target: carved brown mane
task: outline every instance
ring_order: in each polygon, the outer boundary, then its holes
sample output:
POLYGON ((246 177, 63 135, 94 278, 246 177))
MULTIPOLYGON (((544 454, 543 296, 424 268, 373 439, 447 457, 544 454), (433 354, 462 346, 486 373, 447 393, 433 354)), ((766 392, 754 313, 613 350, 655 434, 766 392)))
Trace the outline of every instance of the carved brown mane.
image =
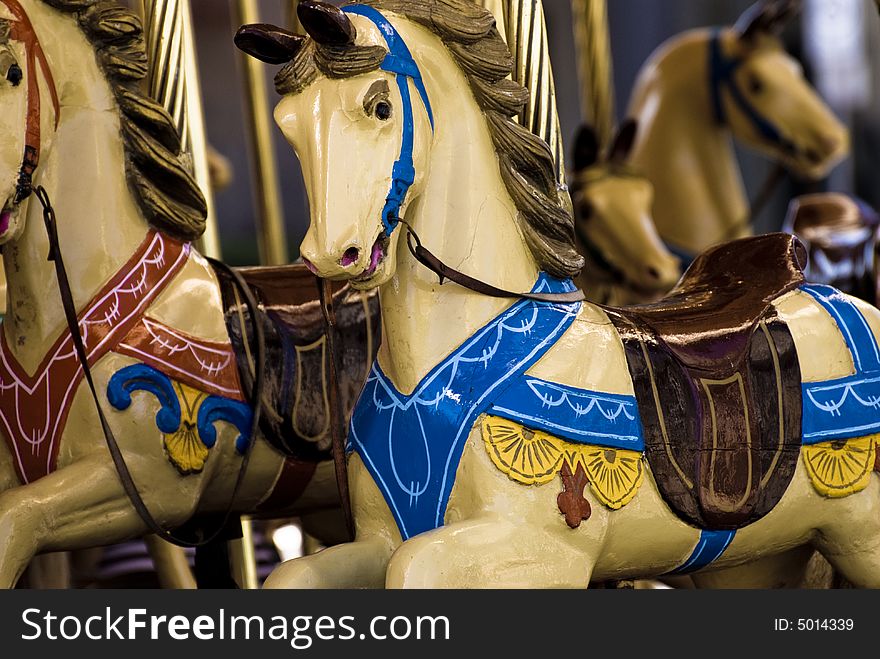
POLYGON ((188 241, 198 238, 204 231, 207 211, 206 202, 184 158, 180 135, 169 114, 161 105, 143 93, 141 83, 147 74, 149 65, 145 49, 142 26, 139 18, 113 0, 42 0, 47 4, 60 11, 73 15, 85 37, 94 48, 97 60, 117 101, 126 156, 126 168, 128 180, 146 220, 157 229, 173 237, 188 241))

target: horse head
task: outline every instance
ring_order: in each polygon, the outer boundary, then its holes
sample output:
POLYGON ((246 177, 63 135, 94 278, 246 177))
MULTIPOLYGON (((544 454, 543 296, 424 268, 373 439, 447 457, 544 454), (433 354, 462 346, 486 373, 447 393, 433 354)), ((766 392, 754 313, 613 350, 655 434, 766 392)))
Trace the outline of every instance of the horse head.
POLYGON ((716 121, 729 126, 735 136, 748 145, 775 158, 795 174, 811 179, 822 178, 847 155, 849 148, 848 131, 805 78, 801 65, 783 49, 779 35, 785 25, 799 10, 802 3, 796 0, 766 0, 747 10, 732 29, 713 33, 709 43, 710 53, 711 100, 716 121))
POLYGON ((636 137, 637 123, 628 119, 621 127, 608 153, 602 154, 594 128, 586 125, 581 128, 576 141, 573 176, 571 188, 575 214, 575 229, 581 248, 599 264, 605 266, 621 283, 649 297, 668 292, 680 277, 680 261, 666 249, 656 230, 651 213, 654 195, 653 185, 644 177, 627 167, 626 163, 636 137))
POLYGON ((298 7, 299 18, 309 37, 300 36, 268 25, 243 26, 236 37, 237 46, 268 63, 289 62, 276 79, 277 88, 284 96, 275 110, 275 120, 301 160, 313 219, 301 247, 302 258, 311 270, 325 278, 350 280, 358 287, 371 288, 382 284, 394 275, 400 232, 395 230, 410 204, 419 196, 427 171, 427 154, 433 133, 431 107, 418 68, 400 34, 383 16, 368 6, 355 5, 343 10, 325 3, 305 0, 298 7), (338 163, 342 166, 327 167, 327 163, 338 163))
POLYGON ((17 0, 0 0, 0 97, 5 111, 0 116, 0 134, 5 136, 0 147, 0 200, 2 207, 0 214, 0 244, 4 244, 20 235, 23 229, 26 213, 22 211, 33 188, 33 177, 39 163, 41 151, 45 151, 56 128, 59 114, 59 102, 51 70, 28 12, 17 0))
POLYGON ((244 51, 267 62, 288 62, 276 77, 276 89, 283 95, 274 117, 301 160, 313 217, 300 251, 310 269, 324 278, 351 281, 356 288, 374 288, 390 280, 397 270, 401 222, 416 228, 434 249, 441 242, 443 257, 460 264, 471 256, 478 237, 485 241, 483 256, 493 250, 532 285, 537 269, 565 279, 579 271, 584 263, 574 248, 571 214, 559 193, 552 152, 545 142, 512 120, 528 100, 528 91, 510 79, 514 60, 496 28, 492 14, 470 0, 424 3, 418 0, 363 0, 341 9, 326 3, 304 0, 297 9, 308 38, 265 25, 243 26, 235 39, 244 51))

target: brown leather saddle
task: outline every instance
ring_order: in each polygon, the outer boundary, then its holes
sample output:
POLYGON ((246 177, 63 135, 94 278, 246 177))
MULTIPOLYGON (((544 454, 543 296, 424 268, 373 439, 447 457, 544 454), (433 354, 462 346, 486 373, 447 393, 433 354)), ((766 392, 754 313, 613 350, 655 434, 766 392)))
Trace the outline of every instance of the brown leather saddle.
MULTIPOLYGON (((325 323, 318 297, 316 278, 301 263, 283 266, 237 268, 251 290, 259 306, 259 319, 264 331, 268 364, 260 429, 269 443, 290 458, 310 462, 330 459, 331 427, 330 354, 325 337, 325 323)), ((363 386, 378 349, 380 328, 378 296, 375 292, 361 293, 340 284, 334 290, 333 300, 337 324, 337 368, 342 409, 348 416, 363 386)), ((218 269, 216 273, 220 283, 228 332, 236 354, 243 387, 248 391, 253 385, 255 340, 248 311, 229 275, 218 269)))
POLYGON ((875 256, 880 228, 880 215, 866 204, 851 197, 840 193, 819 193, 796 197, 790 204, 782 230, 796 236, 804 243, 809 255, 809 264, 804 271, 810 282, 829 285, 861 298, 873 304, 877 303, 878 284, 875 274, 875 256))
POLYGON ((770 304, 773 300, 805 283, 802 270, 807 254, 799 241, 788 234, 773 234, 726 243, 698 257, 669 296, 651 305, 606 310, 623 340, 641 414, 647 457, 661 494, 679 518, 704 529, 736 529, 759 519, 778 503, 793 476, 801 444, 801 384, 798 360, 791 334, 770 304))

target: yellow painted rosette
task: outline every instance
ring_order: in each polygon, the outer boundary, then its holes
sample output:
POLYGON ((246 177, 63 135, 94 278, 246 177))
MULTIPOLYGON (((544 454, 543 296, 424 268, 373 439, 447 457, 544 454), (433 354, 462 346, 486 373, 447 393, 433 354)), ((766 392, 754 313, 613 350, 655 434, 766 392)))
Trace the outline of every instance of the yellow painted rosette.
POLYGON ((487 415, 482 422, 482 433, 488 455, 497 468, 514 481, 526 485, 543 485, 554 479, 561 469, 564 459, 574 472, 580 464, 588 476, 591 489, 598 500, 611 509, 618 509, 627 504, 636 494, 643 480, 644 472, 642 453, 633 451, 572 443, 540 431, 534 431, 512 421, 487 415))
POLYGON ((812 483, 818 493, 828 498, 842 498, 861 491, 868 486, 875 464, 879 435, 872 435, 866 437, 841 441, 833 441, 803 446, 803 457, 805 466, 812 483))

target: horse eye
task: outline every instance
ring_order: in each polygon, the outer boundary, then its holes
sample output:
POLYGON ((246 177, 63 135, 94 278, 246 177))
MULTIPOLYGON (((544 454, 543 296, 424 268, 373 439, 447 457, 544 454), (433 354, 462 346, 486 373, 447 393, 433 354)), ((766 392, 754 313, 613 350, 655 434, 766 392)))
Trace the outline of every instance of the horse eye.
POLYGON ((6 79, 14 86, 18 86, 23 78, 23 73, 19 65, 14 63, 9 68, 7 72, 6 79))
POLYGON ((378 119, 382 121, 386 121, 391 118, 392 114, 392 107, 389 102, 385 101, 379 101, 375 106, 374 110, 374 114, 378 119))
POLYGON ((757 94, 761 94, 764 90, 764 85, 763 80, 759 77, 755 75, 751 75, 749 78, 749 87, 752 93, 757 94))

